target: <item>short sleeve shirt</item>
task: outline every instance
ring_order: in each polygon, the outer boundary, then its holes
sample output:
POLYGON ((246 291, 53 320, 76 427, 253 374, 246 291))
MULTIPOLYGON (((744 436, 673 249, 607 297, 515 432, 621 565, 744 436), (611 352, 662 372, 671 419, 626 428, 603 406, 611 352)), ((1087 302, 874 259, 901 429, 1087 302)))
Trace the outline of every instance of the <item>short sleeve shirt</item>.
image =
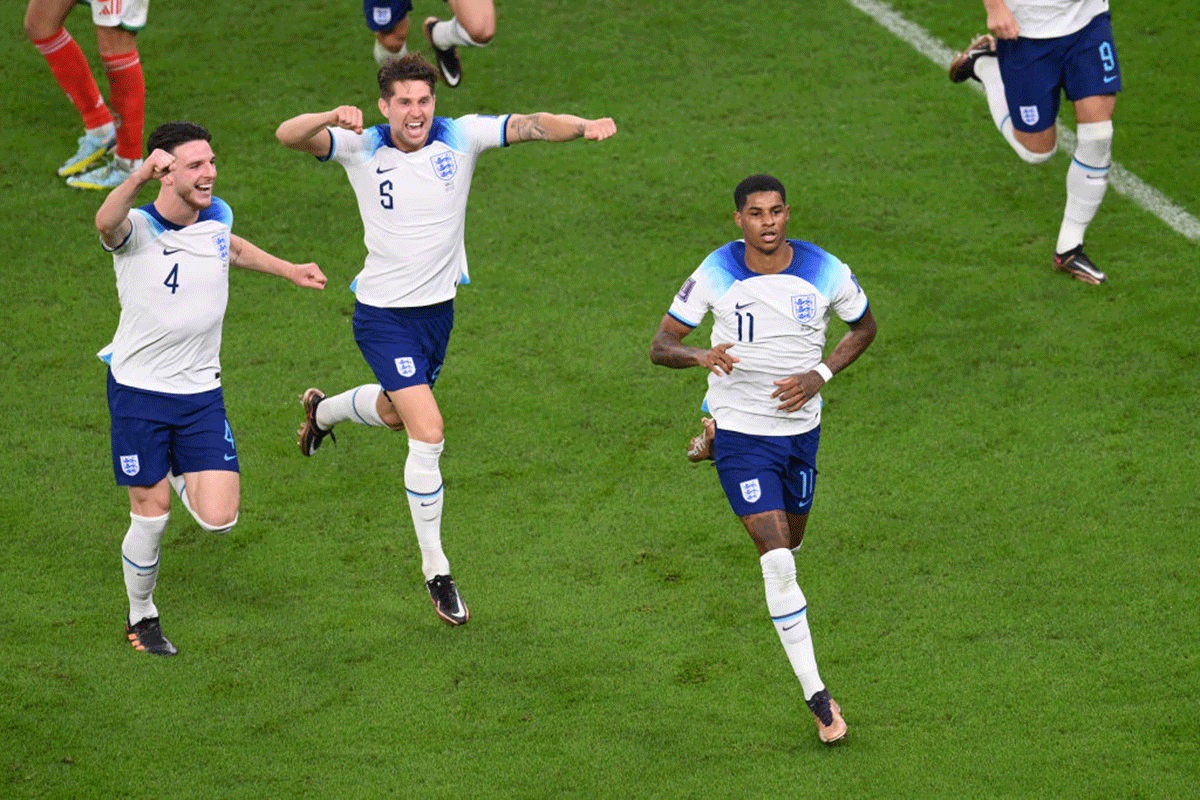
POLYGON ((755 272, 746 267, 744 240, 733 241, 710 254, 683 284, 668 312, 681 323, 696 328, 707 312, 713 315, 711 345, 733 342, 728 352, 739 360, 729 375, 709 374, 706 404, 720 428, 755 435, 787 436, 806 432, 820 424, 821 402, 819 393, 794 413, 777 409, 774 381, 811 370, 822 359, 829 319, 833 313, 850 324, 865 315, 869 303, 847 264, 809 242, 789 240, 793 250, 792 262, 783 272, 768 275, 755 272))
POLYGON ((1109 11, 1109 0, 1004 0, 1018 21, 1021 38, 1047 39, 1064 37, 1083 29, 1093 18, 1109 11))

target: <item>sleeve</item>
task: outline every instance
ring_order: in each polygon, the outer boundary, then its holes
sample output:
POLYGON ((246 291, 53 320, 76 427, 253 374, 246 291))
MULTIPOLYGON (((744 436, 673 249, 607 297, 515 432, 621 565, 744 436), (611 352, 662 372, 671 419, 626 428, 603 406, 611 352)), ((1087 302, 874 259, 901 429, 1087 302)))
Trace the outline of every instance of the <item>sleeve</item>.
POLYGON ((127 236, 117 247, 109 248, 101 238, 101 246, 107 251, 113 254, 120 254, 132 252, 135 250, 153 234, 149 229, 150 227, 144 213, 140 209, 134 208, 128 214, 127 219, 131 224, 131 228, 127 236))
POLYGON ((842 273, 830 301, 831 306, 840 319, 847 323, 857 322, 866 313, 869 304, 866 296, 849 267, 840 261, 839 266, 842 273))
POLYGON ((474 114, 461 117, 455 120, 456 125, 461 126, 462 131, 466 134, 465 139, 461 146, 450 145, 456 149, 477 154, 489 149, 504 147, 508 145, 505 133, 508 119, 511 115, 496 116, 474 114))
POLYGON ((693 328, 698 327, 704 317, 711 309, 716 299, 727 290, 733 279, 720 265, 717 253, 713 253, 693 272, 680 288, 671 305, 668 313, 682 323, 693 328))
POLYGON ((327 129, 331 137, 331 147, 330 154, 324 159, 318 159, 326 161, 331 160, 345 166, 351 166, 363 163, 373 155, 375 148, 369 146, 371 138, 377 135, 376 128, 367 128, 361 135, 345 129, 332 127, 327 129))

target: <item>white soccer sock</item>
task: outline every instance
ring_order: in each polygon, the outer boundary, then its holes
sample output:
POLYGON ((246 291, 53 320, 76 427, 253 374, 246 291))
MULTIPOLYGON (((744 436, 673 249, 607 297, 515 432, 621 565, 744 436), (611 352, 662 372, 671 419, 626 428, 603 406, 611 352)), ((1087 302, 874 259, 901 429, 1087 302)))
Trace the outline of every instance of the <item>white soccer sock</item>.
POLYGON ((438 575, 450 575, 449 564, 441 546, 440 529, 444 495, 442 479, 439 466, 439 458, 445 443, 431 444, 410 438, 408 455, 405 466, 405 485, 415 530, 422 556, 422 570, 427 581, 438 575))
POLYGON ((1092 123, 1081 123, 1077 125, 1077 146, 1066 178, 1067 200, 1056 247, 1056 253, 1064 253, 1082 244, 1086 229, 1094 217, 1106 192, 1111 161, 1113 126, 1111 121, 1092 123))
POLYGON ((159 616, 152 599, 158 572, 161 540, 169 518, 169 514, 152 518, 130 513, 131 523, 122 544, 122 563, 130 610, 128 619, 132 626, 143 619, 159 616))
POLYGON ((397 53, 389 50, 376 40, 374 47, 374 55, 377 63, 381 66, 392 60, 399 59, 408 53, 406 42, 397 53))
POLYGON ((95 128, 86 129, 86 133, 94 138, 103 139, 107 138, 115 133, 115 125, 113 122, 109 122, 95 128))
POLYGON ((447 21, 443 20, 434 24, 431 31, 431 39, 438 48, 445 49, 456 46, 475 47, 481 47, 486 45, 474 41, 455 17, 447 21))
POLYGON ((383 388, 378 384, 368 384, 359 386, 336 395, 327 397, 319 402, 315 416, 317 424, 322 430, 328 430, 338 423, 347 420, 360 424, 378 427, 387 427, 377 410, 377 402, 383 388))
POLYGON ((796 570, 794 556, 788 548, 778 548, 769 551, 760 558, 763 573, 768 609, 786 653, 800 682, 806 700, 825 687, 819 675, 807 619, 806 599, 796 581, 796 570))
POLYGON ((990 56, 985 56, 975 59, 974 72, 983 85, 990 113, 995 126, 1014 151, 1024 160, 1029 163, 1042 163, 1050 159, 1057 148, 1047 153, 1034 153, 1023 146, 1015 137, 997 58, 990 56))

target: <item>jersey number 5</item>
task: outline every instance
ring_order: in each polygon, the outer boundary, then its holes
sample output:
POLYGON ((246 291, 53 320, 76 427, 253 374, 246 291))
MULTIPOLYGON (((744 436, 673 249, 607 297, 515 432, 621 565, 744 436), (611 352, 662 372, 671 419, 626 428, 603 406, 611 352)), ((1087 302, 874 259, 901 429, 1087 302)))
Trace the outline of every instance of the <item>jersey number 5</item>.
POLYGON ((390 180, 384 180, 379 187, 379 192, 381 197, 380 204, 385 209, 392 209, 394 204, 393 198, 391 192, 394 186, 390 180))

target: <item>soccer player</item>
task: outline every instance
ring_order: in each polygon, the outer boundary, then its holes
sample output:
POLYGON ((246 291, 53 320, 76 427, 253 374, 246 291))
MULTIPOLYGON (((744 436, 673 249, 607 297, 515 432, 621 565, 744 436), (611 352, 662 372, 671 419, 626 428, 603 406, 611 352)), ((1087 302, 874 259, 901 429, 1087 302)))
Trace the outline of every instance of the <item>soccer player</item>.
POLYGON ((1057 148, 1056 126, 1061 92, 1073 103, 1077 125, 1077 144, 1066 178, 1066 204, 1053 259, 1053 267, 1091 285, 1102 284, 1107 277, 1084 252, 1084 236, 1105 195, 1112 158, 1113 116, 1117 91, 1121 90, 1121 75, 1110 21, 1109 0, 983 0, 990 34, 978 37, 950 62, 949 77, 956 83, 972 78, 983 84, 993 122, 1010 146, 1025 161, 1036 165, 1050 160, 1057 148))
POLYGON ((83 51, 64 27, 65 19, 77 0, 29 0, 24 22, 27 35, 46 60, 56 80, 80 113, 86 131, 79 139, 77 152, 58 168, 58 174, 67 178, 67 184, 79 188, 109 190, 123 182, 141 163, 145 100, 145 83, 136 43, 136 33, 146 24, 149 0, 125 0, 121 3, 95 2, 90 4, 100 54, 111 92, 112 110, 104 103, 83 51), (115 147, 115 156, 109 164, 95 166, 115 147))
POLYGON ((820 387, 863 354, 877 333, 867 299, 847 265, 815 245, 786 237, 789 214, 784 186, 773 176, 758 174, 746 178, 736 187, 734 220, 744 236, 710 253, 682 286, 660 324, 649 351, 652 363, 673 368, 700 367, 710 371, 705 404, 715 419, 714 448, 717 474, 730 504, 758 549, 765 586, 767 607, 817 725, 820 740, 828 744, 845 737, 848 727, 819 674, 808 623, 806 599, 796 580, 795 553, 801 545, 814 495, 821 416, 820 387), (694 347, 682 343, 709 312, 713 316, 710 348, 694 347), (826 358, 822 358, 830 315, 837 314, 850 328, 826 358))
MULTIPOLYGON (((496 30, 496 18, 493 0, 447 0, 453 14, 450 20, 443 21, 431 16, 424 21, 424 30, 436 57, 436 62, 447 85, 453 88, 460 83, 462 74, 461 61, 457 53, 457 47, 483 47, 494 38, 496 30)), ((408 53, 406 44, 409 31, 409 13, 412 9, 411 0, 363 0, 363 8, 368 28, 374 32, 376 39, 374 50, 375 57, 380 66, 408 53)))
POLYGON ((240 498, 239 458, 224 406, 219 353, 228 293, 229 264, 287 278, 298 286, 321 289, 327 281, 316 264, 295 264, 276 258, 231 232, 232 214, 228 205, 212 194, 217 170, 208 130, 188 122, 172 122, 158 127, 148 138, 149 157, 106 197, 94 219, 104 248, 112 253, 121 312, 115 337, 98 355, 109 365, 107 383, 111 425, 112 462, 117 483, 128 488, 131 523, 122 543, 122 560, 129 603, 125 634, 135 649, 164 656, 177 654, 174 645, 164 636, 153 597, 158 572, 160 545, 169 517, 172 486, 201 529, 216 533, 227 533, 237 521, 240 498), (152 179, 161 183, 154 202, 133 209, 139 190, 152 179))
POLYGON ((444 442, 444 422, 432 390, 441 369, 453 320, 453 301, 458 284, 468 279, 464 240, 466 203, 477 158, 485 150, 528 141, 604 140, 617 131, 613 120, 541 113, 494 116, 470 115, 454 119, 435 116, 436 69, 418 53, 385 64, 378 72, 379 110, 388 122, 364 129, 362 110, 342 105, 329 111, 302 114, 282 123, 275 132, 281 144, 342 165, 357 197, 368 252, 364 266, 351 285, 356 294, 353 328, 356 342, 378 381, 328 397, 313 387, 301 397, 306 417, 297 434, 302 454, 311 456, 337 423, 344 421, 407 431, 409 445, 404 470, 404 481, 428 590, 437 615, 450 625, 465 625, 470 613, 458 590, 441 544, 443 489, 439 461, 444 442))

